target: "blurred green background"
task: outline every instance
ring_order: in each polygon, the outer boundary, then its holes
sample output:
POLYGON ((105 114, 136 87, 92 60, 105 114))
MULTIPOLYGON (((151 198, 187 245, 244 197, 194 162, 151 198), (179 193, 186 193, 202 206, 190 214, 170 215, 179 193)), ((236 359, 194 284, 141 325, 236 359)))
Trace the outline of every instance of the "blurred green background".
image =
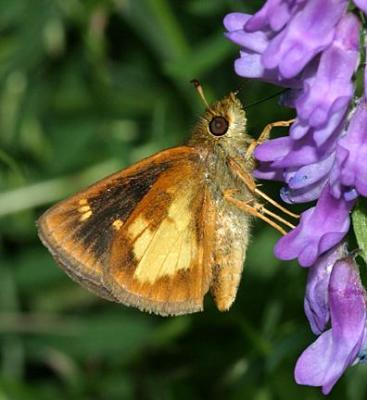
MULTIPOLYGON (((272 248, 279 235, 256 221, 243 279, 236 302, 228 313, 219 313, 208 297, 204 313, 174 318, 160 318, 99 299, 74 283, 60 270, 37 238, 34 221, 50 205, 100 178, 159 150, 184 142, 203 107, 189 80, 200 78, 210 101, 241 87, 240 97, 246 105, 278 92, 276 87, 237 78, 233 71, 233 61, 239 50, 223 37, 222 18, 229 11, 254 12, 263 1, 180 0, 0 0, 0 400, 65 399, 247 399, 254 400, 323 398, 318 389, 297 386, 293 379, 293 369, 297 356, 313 339, 303 313, 303 296, 306 273, 294 263, 281 263, 272 256, 272 248)), ((256 137, 266 123, 291 117, 289 110, 282 109, 273 98, 248 110, 249 132, 256 137)), ((337 385, 329 398, 365 399, 366 391, 365 368, 353 368, 337 385)), ((279 187, 264 183, 265 190, 277 197, 279 187)))

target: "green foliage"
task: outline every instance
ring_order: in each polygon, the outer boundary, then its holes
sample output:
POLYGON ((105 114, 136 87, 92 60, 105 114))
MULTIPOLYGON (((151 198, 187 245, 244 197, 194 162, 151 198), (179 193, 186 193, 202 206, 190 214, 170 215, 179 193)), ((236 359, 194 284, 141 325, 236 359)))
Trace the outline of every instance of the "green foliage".
POLYGON ((354 209, 352 215, 353 227, 360 253, 365 262, 367 262, 367 208, 365 199, 360 199, 357 205, 354 209))
MULTIPOLYGON (((263 400, 282 399, 321 399, 319 390, 296 386, 293 379, 293 368, 297 355, 313 340, 303 313, 305 272, 295 264, 278 262, 272 255, 272 248, 278 236, 260 222, 256 224, 238 297, 230 313, 219 313, 208 298, 205 313, 177 318, 160 318, 101 300, 78 286, 62 273, 37 238, 34 220, 52 203, 112 172, 156 151, 183 142, 203 108, 189 80, 196 77, 202 80, 209 99, 218 99, 229 91, 241 87, 240 97, 248 104, 273 94, 277 89, 271 86, 239 79, 234 74, 232 64, 238 50, 223 38, 222 17, 231 10, 253 12, 262 2, 180 0, 0 0, 0 366, 0 399, 8 400, 109 399, 186 399, 217 398, 263 400)), ((255 137, 266 123, 292 117, 274 99, 248 110, 249 130, 255 137)), ((332 398, 346 398, 348 393, 356 400, 366 398, 363 368, 353 371, 335 387, 332 398)), ((265 190, 276 197, 279 188, 264 184, 265 190)))

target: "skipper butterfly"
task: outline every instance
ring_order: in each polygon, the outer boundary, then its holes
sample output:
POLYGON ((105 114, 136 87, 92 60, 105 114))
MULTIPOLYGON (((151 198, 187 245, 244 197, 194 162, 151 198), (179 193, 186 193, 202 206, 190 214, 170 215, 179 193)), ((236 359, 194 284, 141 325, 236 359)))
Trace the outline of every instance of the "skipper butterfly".
MULTIPOLYGON (((57 204, 44 213, 38 221, 39 236, 56 261, 71 278, 101 297, 161 315, 179 315, 203 310, 203 298, 209 290, 219 310, 228 310, 235 298, 240 280, 247 247, 252 216, 260 217, 284 233, 279 226, 268 218, 266 214, 274 215, 256 202, 259 192, 251 176, 254 165, 252 153, 256 143, 246 132, 246 115, 241 103, 233 92, 226 97, 208 107, 198 122, 187 145, 164 150, 104 179, 75 195, 57 204)), ((261 136, 263 141, 273 125, 289 125, 289 121, 269 125, 261 136)), ((200 87, 196 81, 196 85, 206 103, 200 87)))

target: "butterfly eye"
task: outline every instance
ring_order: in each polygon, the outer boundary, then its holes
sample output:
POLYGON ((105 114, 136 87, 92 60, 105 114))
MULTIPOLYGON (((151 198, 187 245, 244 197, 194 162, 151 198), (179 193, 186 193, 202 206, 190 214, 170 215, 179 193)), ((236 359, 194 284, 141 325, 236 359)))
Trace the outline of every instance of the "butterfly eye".
POLYGON ((216 136, 220 136, 224 135, 227 131, 229 126, 228 122, 225 118, 221 116, 217 116, 212 119, 209 124, 209 128, 211 133, 216 136))

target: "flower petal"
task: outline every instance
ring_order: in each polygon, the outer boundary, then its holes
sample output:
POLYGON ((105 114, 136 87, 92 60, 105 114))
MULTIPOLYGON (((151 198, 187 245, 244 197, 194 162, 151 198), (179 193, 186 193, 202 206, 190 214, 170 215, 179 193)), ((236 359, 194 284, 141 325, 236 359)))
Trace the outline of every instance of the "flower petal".
POLYGON ((327 157, 319 162, 310 164, 300 168, 294 173, 292 175, 289 179, 285 179, 291 189, 299 189, 310 185, 319 181, 328 175, 334 163, 335 157, 334 153, 333 153, 327 157))
POLYGON ((235 71, 238 75, 243 77, 256 79, 273 80, 274 76, 273 72, 266 71, 261 63, 261 59, 260 54, 248 51, 242 50, 240 51, 241 57, 236 60, 234 65, 235 71))
POLYGON ((258 30, 269 29, 276 31, 278 31, 284 27, 291 17, 297 10, 301 4, 305 2, 305 0, 292 1, 292 2, 285 0, 268 0, 264 5, 246 24, 245 29, 251 32, 258 30))
POLYGON ((282 181, 284 180, 283 173, 283 169, 276 169, 272 168, 270 164, 264 162, 259 165, 253 172, 253 176, 258 179, 264 179, 269 180, 282 181))
POLYGON ((319 198, 320 194, 324 187, 328 184, 327 177, 319 181, 309 185, 309 186, 298 189, 291 189, 286 186, 281 188, 280 195, 283 201, 289 204, 309 202, 313 201, 319 198))
POLYGON ((280 239, 275 246, 274 252, 277 257, 283 260, 289 260, 297 258, 301 266, 308 267, 315 263, 316 259, 323 253, 341 241, 349 229, 350 223, 349 214, 354 202, 347 202, 343 199, 335 199, 330 193, 329 185, 325 186, 315 207, 309 209, 302 214, 300 222, 294 229, 280 239))
POLYGON ((232 31, 243 30, 244 27, 247 22, 252 16, 250 14, 234 12, 226 15, 223 21, 223 23, 226 29, 231 32, 232 31))
POLYGON ((269 140, 256 147, 255 152, 255 156, 258 160, 263 162, 279 160, 283 159, 289 152, 292 148, 293 142, 288 136, 280 138, 269 140))
POLYGON ((305 312, 310 324, 312 331, 317 335, 321 334, 325 329, 330 317, 329 309, 328 290, 331 272, 336 261, 347 256, 347 248, 345 243, 341 243, 327 252, 318 259, 315 264, 309 268, 304 304, 305 312))
POLYGON ((336 155, 336 159, 340 172, 340 181, 342 185, 349 187, 354 187, 362 196, 367 196, 367 172, 366 165, 367 143, 367 102, 362 101, 358 106, 357 109, 353 115, 346 133, 339 141, 336 155))

